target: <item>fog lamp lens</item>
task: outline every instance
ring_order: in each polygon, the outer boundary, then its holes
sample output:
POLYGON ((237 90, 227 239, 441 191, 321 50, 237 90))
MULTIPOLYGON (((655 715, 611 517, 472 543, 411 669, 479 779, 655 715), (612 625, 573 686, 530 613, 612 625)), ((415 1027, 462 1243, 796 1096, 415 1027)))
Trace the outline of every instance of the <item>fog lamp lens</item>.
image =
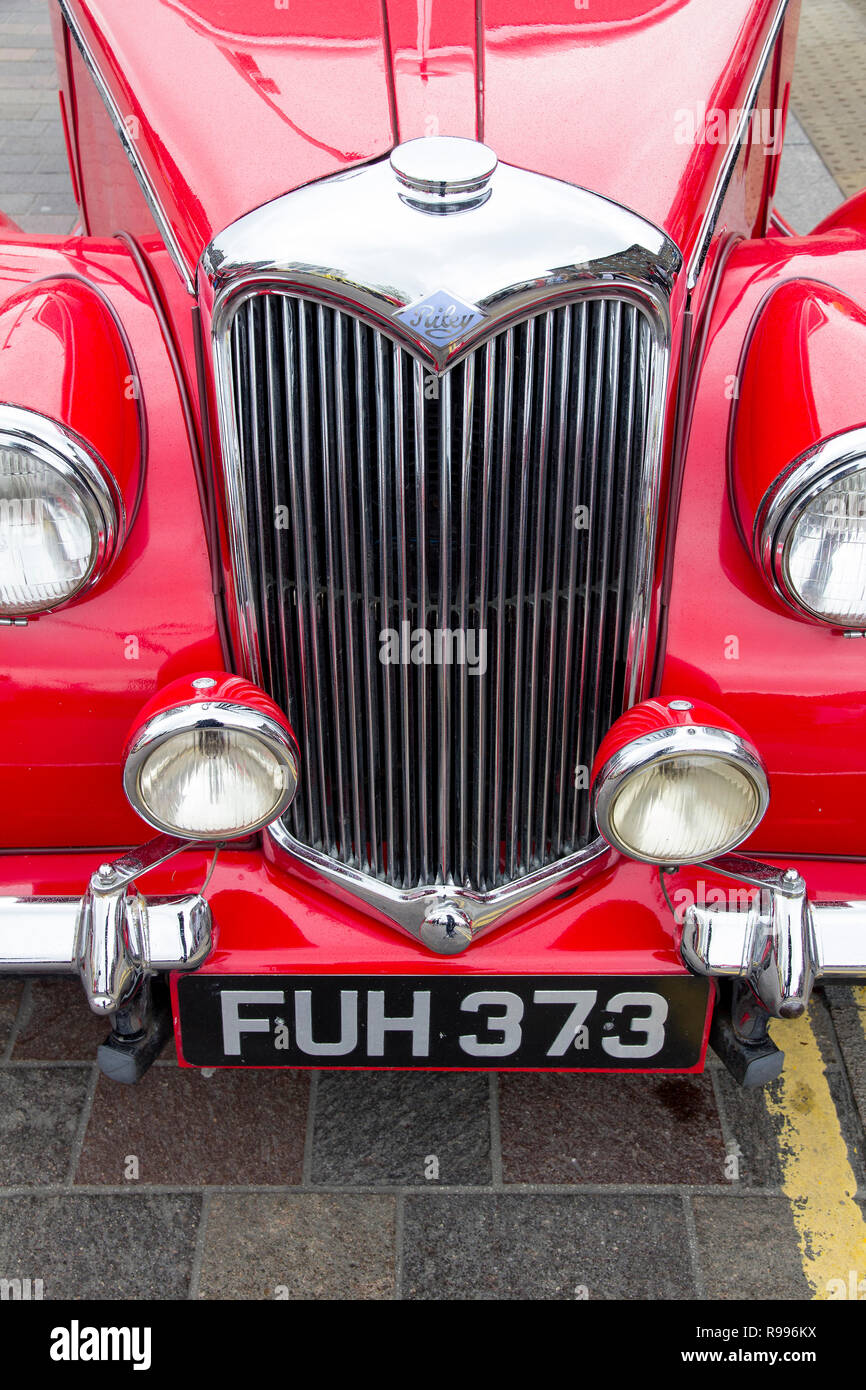
POLYGON ((743 840, 759 817, 760 798, 756 783, 741 770, 715 756, 668 758, 625 779, 610 808, 610 826, 620 847, 629 855, 654 862, 700 862, 743 840))
POLYGON ((149 755, 139 774, 139 794, 152 819, 170 827, 180 835, 216 836, 243 833, 276 818, 286 789, 287 766, 270 748, 248 733, 226 728, 201 728, 173 735, 149 755))
POLYGON ((763 764, 751 743, 726 717, 706 706, 696 712, 690 701, 648 701, 632 708, 615 723, 599 751, 593 785, 593 801, 598 829, 605 840, 630 858, 657 864, 698 864, 733 849, 750 835, 760 821, 769 803, 769 789, 763 764), (700 715, 718 717, 719 724, 703 723, 700 715))

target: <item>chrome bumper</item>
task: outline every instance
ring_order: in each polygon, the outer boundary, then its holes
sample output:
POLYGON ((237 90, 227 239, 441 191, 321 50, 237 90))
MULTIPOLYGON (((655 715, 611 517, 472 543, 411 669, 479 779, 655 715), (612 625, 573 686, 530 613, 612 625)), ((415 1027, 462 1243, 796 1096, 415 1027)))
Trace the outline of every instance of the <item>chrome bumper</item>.
MULTIPOLYGON (((144 898, 135 887, 135 879, 191 844, 162 835, 144 847, 96 870, 82 899, 0 897, 0 973, 79 975, 92 1011, 112 1017, 135 996, 143 980, 156 972, 197 969, 207 957, 212 947, 212 912, 201 893, 179 897, 144 898)), ((794 870, 783 871, 737 855, 727 855, 701 867, 759 889, 754 901, 734 907, 698 903, 685 910, 680 951, 685 965, 696 974, 743 980, 770 1016, 794 1018, 805 1012, 814 983, 819 979, 866 977, 866 900, 810 903, 803 878, 794 870)))
POLYGON ((200 894, 171 898, 144 898, 135 887, 134 879, 187 845, 165 836, 95 872, 82 899, 0 897, 0 974, 78 974, 93 1012, 111 1017, 135 995, 144 978, 158 971, 192 970, 204 962, 212 945, 212 920, 209 906, 200 894))
POLYGON ((805 1012, 814 983, 821 979, 866 976, 866 901, 810 903, 803 878, 794 870, 782 871, 736 855, 726 855, 705 868, 760 889, 754 901, 731 908, 715 904, 690 906, 684 916, 681 950, 684 963, 697 974, 744 980, 769 1014, 782 1018, 795 1018, 805 1012))

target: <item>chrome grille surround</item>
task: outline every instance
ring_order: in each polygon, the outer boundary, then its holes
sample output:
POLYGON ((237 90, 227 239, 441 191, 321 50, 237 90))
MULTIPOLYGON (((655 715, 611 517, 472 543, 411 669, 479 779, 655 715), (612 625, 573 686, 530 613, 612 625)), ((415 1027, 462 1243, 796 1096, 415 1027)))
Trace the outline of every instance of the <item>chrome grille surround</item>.
MULTIPOLYGON (((572 582, 559 605, 548 594, 561 591, 559 546, 541 563, 542 507, 534 510, 536 489, 560 524, 579 487, 567 464, 583 452, 566 443, 568 420, 582 409, 610 454, 585 477, 610 522, 615 478, 612 419, 623 418, 616 378, 624 363, 642 407, 627 417, 643 441, 626 462, 631 491, 616 530, 596 528, 609 563, 631 562, 631 586, 613 585, 619 650, 618 695, 601 718, 607 723, 640 696, 645 663, 669 339, 668 300, 681 257, 663 233, 618 206, 569 185, 500 164, 484 207, 436 220, 404 204, 385 161, 299 190, 241 219, 211 244, 200 265, 203 304, 212 299, 214 352, 237 631, 247 675, 288 703, 302 742, 302 786, 293 815, 269 828, 270 853, 297 873, 362 903, 437 950, 454 951, 526 905, 568 888, 609 854, 579 806, 580 833, 562 837, 562 769, 551 768, 551 698, 570 719, 550 625, 588 599, 593 585, 572 582), (368 625, 372 589, 378 630, 384 615, 410 621, 422 611, 442 630, 473 611, 511 615, 510 648, 500 632, 494 652, 519 656, 480 712, 481 698, 467 697, 467 675, 432 671, 411 688, 379 702, 373 697, 370 634, 326 648, 308 638, 318 618, 333 634, 368 625), (516 524, 481 505, 480 543, 511 558, 518 590, 494 599, 467 586, 467 509, 513 462, 516 524), (481 311, 464 335, 437 346, 419 334, 405 309, 446 289, 448 296, 481 311), (287 598, 285 537, 265 538, 261 522, 276 498, 284 500, 298 544, 296 582, 287 598), (355 731, 331 761, 323 709, 355 731), (378 788, 362 776, 385 752, 393 761, 393 796, 389 764, 378 788), (467 924, 463 938, 442 931, 443 906, 467 924), (543 758, 523 741, 540 719, 546 732, 543 758), (438 381, 437 420, 431 431, 424 387, 438 381), (507 729, 494 716, 510 683, 513 718, 507 729), (578 361, 581 380, 571 397, 563 383, 578 361), (510 431, 498 417, 504 405, 521 423, 510 431), (590 337, 602 368, 589 380, 590 337), (520 776, 502 775, 509 758, 524 763, 520 776), (360 529, 335 524, 354 507, 360 529), (523 662, 531 674, 521 721, 523 662), (393 488, 387 507, 375 494, 383 484, 393 488), (477 763, 467 767, 467 724, 477 763), (525 786, 544 785, 539 807, 525 786), (291 651, 305 671, 284 670, 291 651), (360 492, 350 496, 356 457, 360 492), (545 494, 544 467, 558 480, 545 494), (536 620, 546 597, 548 626, 536 620), (498 824, 505 856, 497 866, 498 824), (375 707, 376 730, 362 718, 375 707), (477 738, 484 717, 490 734, 477 738)), ((570 657, 584 690, 602 671, 603 602, 595 647, 570 657)), ((476 585, 496 585, 489 558, 476 571, 476 585)), ((590 756, 606 727, 582 733, 590 756)), ((593 702, 577 701, 594 724, 593 702)))

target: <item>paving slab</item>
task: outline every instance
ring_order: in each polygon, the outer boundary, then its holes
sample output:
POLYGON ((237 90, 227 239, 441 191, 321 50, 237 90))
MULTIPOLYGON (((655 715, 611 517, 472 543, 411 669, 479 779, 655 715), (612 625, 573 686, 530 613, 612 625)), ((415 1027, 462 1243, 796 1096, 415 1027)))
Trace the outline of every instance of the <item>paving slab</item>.
POLYGON ((353 1184, 418 1185, 428 1181, 443 1185, 487 1183, 491 1181, 489 1098, 489 1081, 486 1075, 419 1073, 330 1073, 322 1073, 318 1084, 312 1159, 312 1180, 316 1183, 353 1184))
POLYGON ((163 1185, 258 1184, 295 1184, 301 1181, 309 1099, 309 1077, 304 1073, 273 1071, 219 1071, 208 1077, 195 1070, 156 1066, 136 1086, 126 1087, 100 1076, 92 1106, 76 1175, 76 1185, 120 1184, 126 1181, 163 1185))
POLYGON ((13 1026, 18 1015, 21 998, 24 988, 24 981, 15 977, 0 977, 0 1056, 1 1058, 9 1042, 13 1026))
POLYGON ((257 1194, 214 1195, 209 1201, 199 1289, 200 1298, 229 1299, 325 1300, 388 1299, 394 1295, 396 1252, 396 1199, 390 1195, 313 1193, 281 1195, 257 1194))
POLYGON ((783 1196, 694 1196, 692 1203, 699 1260, 705 1297, 711 1300, 802 1300, 811 1298, 811 1291, 803 1273, 796 1233, 789 1205, 783 1196))
POLYGON ((99 1045, 104 1041, 109 1031, 108 1024, 89 1009, 79 980, 47 977, 30 981, 25 995, 12 1055, 14 1060, 36 1060, 40 1061, 69 1060, 93 1062, 99 1045))
POLYGON ((5 1278, 43 1279, 44 1299, 185 1299, 188 1295, 193 1266, 201 1200, 197 1195, 132 1193, 121 1195, 62 1194, 38 1196, 0 1196, 0 1270, 5 1278))
POLYGON ((725 1185, 733 1189, 779 1189, 783 1181, 779 1160, 776 1125, 768 1112, 762 1088, 744 1089, 724 1069, 720 1068, 713 1072, 725 1132, 726 1150, 725 1185))
POLYGON ((862 1130, 866 1136, 866 986, 837 985, 826 988, 825 992, 862 1130))
POLYGON ((500 1079, 500 1124, 503 1172, 505 1182, 610 1184, 720 1183, 724 1181, 726 1149, 710 1077, 510 1074, 500 1079))
POLYGON ((461 1300, 545 1299, 579 1301, 617 1298, 675 1300, 696 1296, 682 1202, 678 1196, 648 1195, 635 1196, 575 1195, 458 1194, 442 1199, 435 1195, 407 1197, 404 1218, 403 1297, 414 1299, 461 1300))
POLYGON ((44 1185, 66 1182, 91 1075, 86 1067, 6 1067, 0 1068, 0 1187, 44 1185))

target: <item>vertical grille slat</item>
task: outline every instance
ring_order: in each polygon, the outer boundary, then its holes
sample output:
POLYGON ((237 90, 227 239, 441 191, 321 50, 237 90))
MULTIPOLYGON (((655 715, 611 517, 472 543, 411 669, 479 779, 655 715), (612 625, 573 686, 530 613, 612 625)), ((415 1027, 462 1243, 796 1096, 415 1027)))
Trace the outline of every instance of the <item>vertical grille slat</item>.
POLYGON ((337 848, 341 858, 346 858, 349 844, 345 786, 346 776, 346 745, 343 729, 340 654, 346 644, 339 642, 338 607, 337 539, 335 533, 340 518, 334 487, 334 436, 335 388, 334 373, 333 312, 320 305, 317 309, 318 382, 319 454, 322 469, 324 538, 324 595, 328 619, 325 646, 328 656, 330 683, 330 730, 341 753, 339 757, 330 761, 336 775, 337 819, 337 848))
MULTIPOLYGON (((489 559, 492 524, 491 516, 494 455, 494 426, 496 342, 490 341, 484 351, 484 386, 482 419, 481 464, 482 473, 479 524, 480 538, 476 538, 480 556, 478 598, 479 627, 488 613, 490 586, 489 559)), ((486 778, 488 762, 487 753, 488 684, 486 676, 478 678, 477 705, 477 730, 474 765, 475 787, 475 843, 473 872, 470 879, 477 887, 485 886, 491 865, 484 849, 485 833, 489 812, 490 799, 486 778)), ((485 660, 489 662, 489 633, 485 632, 485 660)))
POLYGON ((516 875, 521 857, 520 826, 520 798, 525 728, 522 717, 526 677, 524 668, 525 656, 524 646, 527 618, 525 598, 526 556, 529 543, 528 518, 530 495, 530 455, 532 440, 533 387, 535 360, 535 320, 530 320, 523 328, 523 356, 517 449, 518 476, 516 482, 518 522, 514 542, 516 573, 515 596, 513 604, 513 657, 510 718, 511 762, 508 774, 511 782, 508 832, 507 877, 512 880, 516 875))
MULTIPOLYGON (((470 627, 469 577, 471 536, 470 525, 473 460, 472 446, 475 409, 475 360, 469 357, 463 366, 462 432, 460 454, 460 513, 459 546, 458 631, 468 635, 470 627)), ((459 694, 459 723, 457 743, 457 757, 459 769, 459 786, 457 812, 459 825, 455 875, 458 884, 468 885, 469 828, 472 819, 469 792, 469 764, 470 745, 468 664, 465 660, 458 666, 459 694)))
POLYGON ((536 465, 536 518, 534 544, 534 574, 530 614, 531 622, 529 673, 527 684, 528 703, 527 754, 527 782, 525 804, 524 860, 527 865, 540 860, 536 854, 536 824, 538 809, 535 793, 536 771, 536 752, 538 739, 537 718, 539 699, 543 692, 539 690, 538 665, 540 635, 545 619, 546 606, 543 602, 544 569, 546 556, 545 531, 547 499, 548 441, 549 436, 553 332, 553 314, 549 311, 540 321, 543 326, 542 366, 537 430, 535 437, 536 465))
POLYGON ((301 789, 286 819, 295 841, 400 889, 444 883, 486 893, 584 848, 593 834, 586 774, 603 733, 630 700, 629 678, 645 564, 641 549, 653 341, 651 323, 635 302, 599 294, 554 307, 503 329, 438 377, 394 341, 345 310, 276 288, 246 295, 229 329, 230 379, 254 606, 254 648, 265 685, 295 724, 302 752, 301 789))
MULTIPOLYGON (((392 433, 387 380, 385 344, 380 334, 375 337, 375 377, 377 464, 377 489, 380 542, 379 546, 381 585, 379 612, 382 632, 391 629, 395 609, 392 594, 393 567, 391 561, 390 533, 386 530, 392 517, 391 494, 393 487, 390 448, 392 433)), ((397 825, 395 809, 395 781, 398 766, 395 754, 395 701, 393 669, 390 664, 380 663, 383 692, 382 721, 385 777, 378 780, 377 790, 384 779, 385 823, 386 840, 382 848, 383 873, 387 866, 388 876, 393 880, 396 870, 397 825)))
MULTIPOLYGON (((419 626, 426 628, 429 614, 429 603, 427 569, 427 470, 428 464, 426 446, 425 372, 421 363, 414 363, 415 466, 418 590, 418 608, 419 626)), ((418 692, 418 788, 417 809, 421 855, 420 874, 425 883, 429 876, 429 817, 428 766, 429 748, 428 725, 428 692, 426 682, 421 682, 418 692)))
MULTIPOLYGON (((406 464, 404 398, 404 360, 399 348, 392 344, 393 402, 393 459, 395 470, 395 491, 397 534, 397 574, 399 593, 399 622, 398 647, 402 647, 407 632, 411 633, 412 625, 409 591, 408 552, 409 545, 406 512, 408 482, 406 464)), ((403 885, 410 884, 413 878, 415 859, 413 841, 412 802, 412 776, 414 765, 411 733, 413 705, 408 662, 401 660, 401 707, 399 712, 402 728, 402 755, 403 885)), ((385 529, 384 536, 387 545, 389 536, 385 529)))
MULTIPOLYGON (((330 852, 334 850, 337 842, 333 820, 325 746, 324 728, 327 717, 327 705, 320 646, 320 610, 317 573, 318 558, 315 553, 317 532, 314 522, 313 482, 311 468, 313 438, 309 395, 303 385, 308 381, 311 365, 305 307, 298 304, 295 308, 298 336, 297 358, 300 383, 299 397, 300 441, 300 489, 303 494, 303 525, 301 529, 301 541, 306 553, 306 588, 312 664, 312 685, 310 696, 316 732, 316 763, 319 779, 319 808, 322 826, 319 843, 330 852)), ((288 461, 291 468, 294 461, 290 455, 288 461)))
POLYGON ((510 456, 514 385, 514 330, 510 329, 503 337, 502 348, 501 396, 499 422, 499 451, 500 473, 498 485, 499 528, 498 533, 497 590, 495 608, 496 638, 494 660, 495 702, 493 724, 493 807, 489 864, 491 887, 501 881, 501 860, 500 835, 502 808, 507 792, 504 764, 504 749, 507 745, 505 721, 505 688, 507 669, 505 657, 506 597, 508 585, 509 539, 508 529, 511 477, 510 456))
MULTIPOLYGON (((448 373, 440 382, 439 478, 438 577, 437 626, 439 634, 444 634, 451 626, 450 598, 452 503, 452 374, 448 373)), ((437 667, 438 707, 438 869, 442 881, 446 881, 450 865, 451 780, 451 672, 446 662, 443 642, 442 658, 437 667)))
POLYGON ((348 444, 350 429, 347 413, 350 396, 350 372, 348 360, 348 325, 345 315, 338 313, 334 316, 335 428, 338 477, 340 551, 342 562, 341 586, 344 617, 344 645, 346 664, 345 695, 347 704, 351 802, 352 807, 353 853, 360 867, 368 867, 366 841, 361 830, 361 788, 359 752, 363 747, 361 730, 358 721, 358 691, 356 658, 359 642, 355 627, 355 595, 352 544, 356 526, 361 523, 350 503, 348 444))
POLYGON ((563 855, 569 842, 566 833, 566 816, 571 782, 577 779, 573 769, 580 766, 580 744, 574 749, 576 756, 571 760, 571 730, 577 716, 580 685, 574 690, 574 666, 578 635, 575 631, 575 620, 578 609, 577 575, 578 571, 578 509, 588 506, 582 497, 588 471, 583 456, 583 434, 586 400, 588 337, 588 307, 585 302, 571 308, 572 317, 577 316, 577 356, 573 358, 574 374, 577 380, 571 414, 570 456, 575 462, 572 469, 572 487, 568 514, 568 562, 564 627, 565 652, 560 700, 560 726, 561 730, 557 827, 554 843, 556 854, 563 855))
POLYGON ((370 421, 368 406, 370 390, 370 369, 367 332, 357 320, 354 325, 355 363, 355 417, 358 472, 358 516, 357 521, 360 549, 364 685, 364 703, 367 713, 363 735, 366 751, 366 766, 364 782, 368 820, 365 848, 370 870, 375 875, 381 870, 379 816, 376 770, 379 764, 378 645, 376 638, 375 583, 375 543, 373 521, 375 479, 372 475, 369 435, 370 421))
MULTIPOLYGON (((569 395, 568 391, 572 322, 572 310, 560 310, 559 363, 556 386, 557 390, 555 464, 556 473, 553 533, 549 645, 545 718, 546 738, 542 795, 541 800, 542 811, 540 842, 543 847, 547 844, 548 829, 553 820, 552 800, 555 789, 555 776, 557 759, 555 685, 560 597, 560 570, 563 547, 561 543, 564 513, 569 395)), ((569 532, 573 527, 573 519, 564 519, 569 532)))

